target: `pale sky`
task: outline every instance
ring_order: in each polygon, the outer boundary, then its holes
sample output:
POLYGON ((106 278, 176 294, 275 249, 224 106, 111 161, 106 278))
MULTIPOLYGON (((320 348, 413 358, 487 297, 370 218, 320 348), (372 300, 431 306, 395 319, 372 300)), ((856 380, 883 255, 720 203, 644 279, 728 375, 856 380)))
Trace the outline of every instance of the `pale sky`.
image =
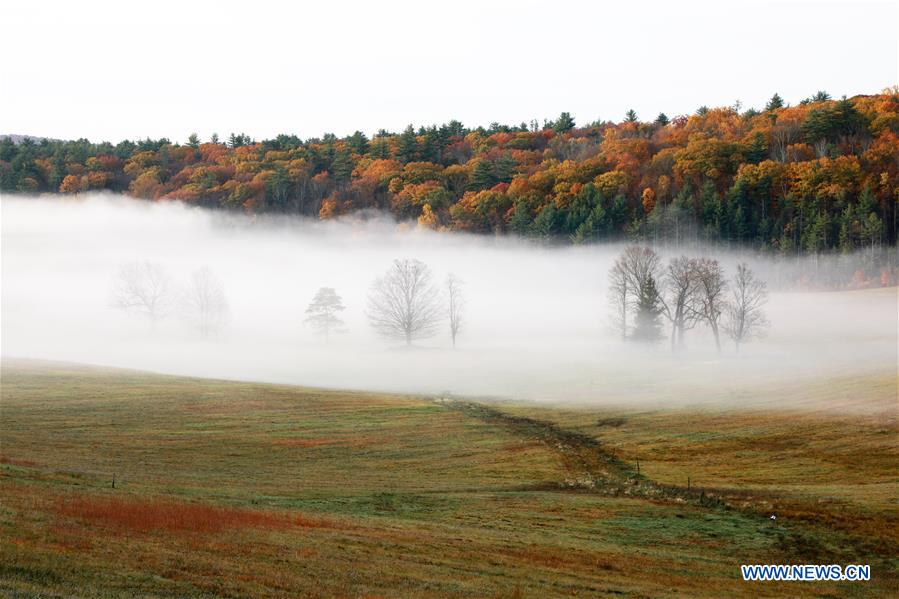
POLYGON ((0 67, 0 132, 99 141, 163 136, 183 142, 192 131, 206 139, 212 133, 244 132, 260 140, 284 132, 306 138, 332 132, 338 135, 441 123, 455 118, 470 126, 540 120, 569 110, 580 124, 600 119, 619 121, 630 107, 647 121, 662 111, 670 116, 692 113, 701 105, 761 106, 775 91, 793 104, 823 88, 835 97, 876 92, 899 81, 899 2, 792 0, 599 2, 455 0, 450 2, 325 0, 316 2, 255 0, 204 2, 157 0, 149 2, 4 0, 0 8, 2 58, 0 67))

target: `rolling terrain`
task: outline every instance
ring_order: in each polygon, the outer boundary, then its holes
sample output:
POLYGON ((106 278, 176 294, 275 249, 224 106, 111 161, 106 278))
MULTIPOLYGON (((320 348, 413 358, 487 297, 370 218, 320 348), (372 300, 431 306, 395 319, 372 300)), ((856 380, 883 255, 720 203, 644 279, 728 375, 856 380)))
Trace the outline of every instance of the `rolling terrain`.
MULTIPOLYGON (((758 400, 741 409, 708 406, 674 409, 548 405, 439 397, 389 395, 186 378, 47 362, 5 360, 2 369, 2 417, 0 421, 0 593, 13 597, 248 596, 444 597, 575 596, 884 596, 899 583, 899 487, 894 373, 822 381, 819 387, 779 390, 794 397, 789 410, 758 400), (870 563, 873 579, 866 583, 746 583, 739 578, 741 563, 870 563), (836 409, 851 398, 856 410, 836 409)), ((760 386, 755 394, 778 393, 760 386)))

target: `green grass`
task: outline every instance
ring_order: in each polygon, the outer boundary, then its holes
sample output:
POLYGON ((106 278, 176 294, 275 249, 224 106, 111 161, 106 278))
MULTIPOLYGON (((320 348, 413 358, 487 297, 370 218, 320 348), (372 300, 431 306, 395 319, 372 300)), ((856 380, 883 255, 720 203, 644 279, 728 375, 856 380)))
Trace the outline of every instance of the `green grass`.
POLYGON ((828 415, 796 421, 793 416, 753 413, 551 409, 533 405, 446 403, 432 399, 181 378, 18 360, 3 364, 0 422, 0 593, 11 596, 270 596, 465 597, 554 596, 878 596, 897 583, 894 535, 883 531, 895 511, 895 422, 828 415), (815 563, 872 563, 874 579, 871 583, 743 583, 739 578, 740 563, 815 563), (704 486, 714 475, 720 500, 683 489, 680 482, 687 471, 704 486), (764 511, 781 500, 798 514, 771 522, 764 511), (641 477, 632 470, 639 456, 641 477))

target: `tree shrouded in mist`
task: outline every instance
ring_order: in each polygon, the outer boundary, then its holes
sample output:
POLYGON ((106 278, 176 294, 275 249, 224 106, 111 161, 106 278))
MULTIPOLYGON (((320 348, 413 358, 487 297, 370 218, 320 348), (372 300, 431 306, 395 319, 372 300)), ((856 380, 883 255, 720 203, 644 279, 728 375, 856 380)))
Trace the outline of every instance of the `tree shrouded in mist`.
POLYGON ((305 311, 307 315, 304 321, 325 337, 327 343, 331 333, 342 330, 344 321, 337 315, 346 308, 342 303, 342 299, 333 288, 325 287, 319 289, 305 311))
POLYGON ((432 336, 443 315, 439 290, 434 286, 430 269, 421 261, 414 259, 397 259, 386 273, 373 284, 368 299, 367 315, 372 325, 379 334, 386 338, 404 340, 407 346, 414 340, 432 336))
POLYGON ((699 279, 698 275, 699 265, 696 259, 681 256, 672 259, 669 263, 665 276, 664 312, 671 324, 671 348, 683 347, 685 331, 693 327, 698 320, 698 301, 699 279))
POLYGON ((636 305, 635 324, 633 334, 635 340, 646 342, 656 342, 662 338, 661 323, 661 315, 663 311, 657 286, 653 275, 649 274, 638 290, 636 305))
POLYGON ((172 284, 171 279, 163 267, 158 264, 146 261, 130 263, 123 265, 115 276, 113 282, 112 303, 114 307, 134 313, 145 315, 154 327, 158 320, 164 317, 172 307, 172 284))
POLYGON ((613 320, 623 339, 627 338, 629 330, 628 315, 631 310, 637 309, 641 301, 652 303, 655 308, 659 302, 657 284, 660 258, 651 248, 638 246, 628 246, 616 261, 609 274, 609 298, 613 308, 613 320))
POLYGON ((184 313, 197 327, 201 335, 206 338, 218 332, 223 325, 226 317, 228 308, 222 284, 209 267, 204 266, 192 273, 187 285, 182 294, 182 301, 184 313))
POLYGON ((757 278, 745 263, 737 265, 737 271, 732 282, 732 298, 726 308, 726 316, 722 327, 726 334, 734 341, 738 352, 741 344, 752 338, 761 336, 766 328, 770 325, 762 309, 768 298, 767 286, 765 282, 757 278))
POLYGON ((447 310, 452 341, 453 349, 456 345, 456 338, 463 324, 463 311, 465 304, 465 298, 462 291, 463 281, 454 274, 449 274, 446 280, 447 310))
POLYGON ((724 272, 717 260, 706 258, 701 258, 696 261, 698 288, 698 316, 709 326, 713 333, 717 350, 721 351, 720 336, 720 319, 727 307, 727 299, 725 295, 727 287, 727 282, 724 276, 724 272))

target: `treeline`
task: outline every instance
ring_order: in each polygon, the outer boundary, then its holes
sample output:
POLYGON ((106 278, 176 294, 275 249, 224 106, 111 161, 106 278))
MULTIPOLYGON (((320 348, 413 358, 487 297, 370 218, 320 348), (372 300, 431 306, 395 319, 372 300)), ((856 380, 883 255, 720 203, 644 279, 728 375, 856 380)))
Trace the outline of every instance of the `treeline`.
POLYGON ((326 219, 364 209, 387 210, 400 220, 413 220, 425 228, 528 236, 581 243, 613 238, 679 243, 717 241, 788 253, 875 248, 896 243, 899 181, 899 88, 879 94, 834 100, 822 91, 796 106, 787 106, 776 94, 762 110, 702 107, 693 115, 642 120, 631 110, 621 122, 596 121, 579 127, 567 112, 554 120, 470 129, 457 121, 395 133, 380 131, 372 140, 360 132, 340 139, 333 135, 304 140, 289 134, 258 142, 240 133, 203 142, 194 134, 182 145, 165 139, 93 144, 87 141, 0 140, 0 190, 24 193, 112 190, 151 200, 180 200, 191 204, 259 213, 292 213, 326 219))
POLYGON ((737 348, 753 338, 763 336, 770 324, 763 310, 768 298, 767 285, 744 263, 738 264, 733 279, 728 282, 723 268, 716 259, 681 256, 670 259, 664 266, 661 258, 652 248, 634 245, 626 248, 616 260, 609 274, 608 298, 611 306, 612 322, 623 340, 657 342, 664 338, 663 319, 670 325, 671 350, 683 349, 686 332, 700 325, 708 327, 720 353, 722 333, 731 339, 737 348))

